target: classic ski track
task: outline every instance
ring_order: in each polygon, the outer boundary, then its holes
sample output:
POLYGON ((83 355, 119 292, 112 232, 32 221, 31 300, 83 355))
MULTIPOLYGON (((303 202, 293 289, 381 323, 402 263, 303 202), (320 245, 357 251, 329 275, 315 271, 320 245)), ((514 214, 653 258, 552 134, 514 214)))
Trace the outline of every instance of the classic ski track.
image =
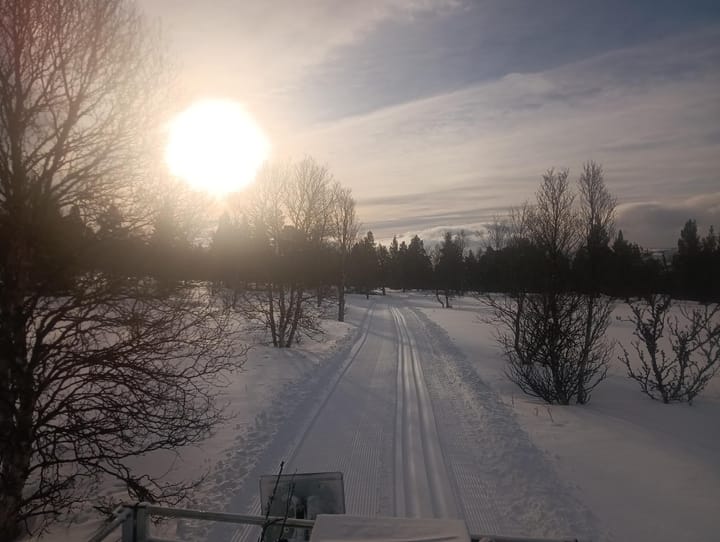
POLYGON ((359 515, 375 515, 378 511, 377 487, 367 483, 369 478, 379 471, 380 456, 381 452, 380 444, 382 440, 382 425, 375 420, 365 417, 356 430, 351 447, 351 452, 348 463, 345 480, 345 487, 347 495, 346 503, 349 511, 359 515))
MULTIPOLYGON (((305 441, 307 435, 315 425, 323 410, 334 393, 339 383, 345 375, 357 357, 367 339, 375 307, 374 301, 368 308, 362 322, 362 330, 359 337, 353 345, 344 367, 340 371, 335 378, 330 388, 327 392, 323 400, 315 410, 312 416, 300 433, 300 438, 291 445, 289 452, 286 456, 285 464, 288 464, 294 460, 298 451, 302 446, 305 441)), ((246 542, 256 529, 243 527, 239 527, 234 532, 231 538, 231 542, 246 542)), ((261 512, 261 505, 259 495, 256 495, 248 508, 248 513, 252 515, 259 515, 261 512)))
MULTIPOLYGON (((496 504, 499 499, 487 486, 481 473, 481 456, 477 452, 483 444, 474 439, 472 433, 466 426, 464 430, 452 430, 453 437, 449 438, 445 434, 445 440, 440 442, 448 447, 443 449, 446 465, 451 474, 450 480, 458 500, 458 506, 469 527, 474 527, 474 532, 496 533, 503 532, 504 526, 499 520, 499 515, 496 504)), ((448 428, 468 414, 465 410, 457 410, 458 405, 451 401, 439 401, 439 408, 434 414, 448 428)), ((449 362, 436 349, 435 338, 415 308, 410 308, 410 314, 424 331, 424 338, 427 342, 426 347, 428 351, 433 353, 435 363, 445 364, 449 362)), ((445 387, 453 385, 439 375, 438 366, 430 366, 428 390, 432 394, 438 392, 430 385, 445 387)), ((485 408, 493 409, 493 402, 486 402, 485 408)))
POLYGON ((428 364, 431 395, 438 396, 437 414, 447 450, 448 465, 455 473, 465 519, 471 532, 480 533, 502 532, 519 536, 543 536, 560 538, 573 536, 583 540, 601 540, 612 539, 611 535, 600 529, 597 519, 558 476, 550 460, 532 441, 516 420, 514 413, 502 400, 500 396, 480 378, 472 364, 452 342, 446 331, 415 307, 410 307, 409 311, 425 330, 428 350, 434 353, 439 363, 428 364), (449 389, 455 390, 451 396, 446 396, 449 389), (542 518, 540 531, 538 518, 542 518))
MULTIPOLYGON (((387 309, 394 323, 397 349, 395 364, 383 364, 382 360, 375 359, 370 373, 372 381, 370 388, 374 390, 390 370, 395 377, 396 406, 394 420, 392 465, 391 469, 393 485, 392 505, 395 516, 422 517, 462 517, 457 499, 457 472, 447 466, 439 436, 431 398, 426 384, 416 341, 400 308, 388 304, 387 309)), ((383 424, 366 416, 358 425, 353 435, 348 454, 338 460, 338 468, 346 474, 346 499, 356 513, 372 515, 377 512, 383 513, 377 497, 378 489, 358 478, 363 469, 354 468, 362 464, 370 468, 370 472, 377 472, 382 466, 382 456, 383 424)), ((331 388, 298 435, 287 457, 286 464, 293 463, 317 422, 366 343, 376 309, 373 303, 364 317, 361 333, 351 349, 346 363, 334 378, 331 388)), ((232 542, 249 541, 254 529, 240 528, 233 533, 232 542)), ((258 495, 252 499, 249 513, 260 514, 260 500, 258 495)))
POLYGON ((413 517, 457 517, 458 512, 439 439, 432 405, 423 375, 416 343, 409 330, 404 316, 399 309, 390 307, 398 334, 397 400, 396 404, 394 453, 395 473, 394 477, 395 497, 395 515, 413 517))
MULTIPOLYGON (((366 394, 361 404, 356 405, 360 415, 347 420, 347 424, 354 424, 354 431, 349 449, 343 460, 344 467, 337 468, 344 473, 346 500, 346 508, 349 513, 368 516, 374 515, 380 512, 379 504, 381 460, 383 435, 385 425, 389 425, 380 412, 376 411, 376 405, 371 394, 366 394)), ((387 385, 387 364, 379 352, 369 360, 364 358, 362 364, 352 366, 343 378, 356 379, 361 376, 357 372, 361 372, 369 383, 368 389, 377 392, 387 385)))

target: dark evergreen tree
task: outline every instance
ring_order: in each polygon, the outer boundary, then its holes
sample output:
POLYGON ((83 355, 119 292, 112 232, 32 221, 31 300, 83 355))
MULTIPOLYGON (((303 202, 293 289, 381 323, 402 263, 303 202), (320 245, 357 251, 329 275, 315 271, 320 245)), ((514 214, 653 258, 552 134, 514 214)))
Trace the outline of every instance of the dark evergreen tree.
POLYGON ((466 291, 479 291, 480 287, 479 274, 479 261, 473 250, 469 249, 464 259, 464 278, 465 278, 463 290, 466 291))
POLYGON ((396 236, 394 236, 389 246, 389 262, 388 283, 391 288, 397 289, 402 287, 401 271, 400 266, 400 247, 396 236))
POLYGON ((705 299, 709 301, 720 302, 720 246, 713 226, 710 226, 707 236, 702 240, 701 258, 702 282, 706 287, 706 292, 705 299))
POLYGON ((450 297, 461 290, 464 279, 464 275, 465 267, 463 257, 463 252, 460 239, 458 236, 453 237, 449 231, 445 233, 443 240, 438 248, 438 260, 434 270, 436 293, 440 301, 439 293, 442 292, 444 299, 444 303, 441 301, 444 307, 450 308, 450 297))
POLYGON ((376 250, 377 254, 376 254, 378 265, 378 283, 380 286, 382 291, 382 295, 386 295, 386 286, 389 284, 391 268, 392 265, 388 248, 382 244, 378 244, 376 250))
POLYGON ((701 239, 698 233, 697 225, 695 220, 689 219, 682 228, 677 244, 678 250, 673 260, 674 288, 677 296, 696 300, 704 299, 705 288, 703 282, 703 259, 701 251, 701 239))
POLYGON ((648 253, 643 251, 637 244, 628 242, 620 229, 612 246, 610 270, 606 281, 608 294, 617 297, 627 298, 637 296, 643 296, 658 292, 665 289, 662 280, 662 264, 648 253))
POLYGON ((678 254, 681 256, 692 256, 697 255, 700 251, 701 241, 698 233, 697 224, 694 219, 690 219, 684 225, 680 233, 680 237, 678 240, 678 254))
POLYGON ((719 249, 717 236, 714 230, 714 226, 711 225, 708 232, 707 236, 703 239, 702 244, 702 252, 706 254, 713 254, 719 249))
POLYGON ((403 270, 404 280, 403 289, 427 289, 432 287, 433 279, 433 270, 431 260, 426 251, 422 240, 415 234, 411 239, 404 256, 404 261, 403 270))
POLYGON ((368 299, 371 292, 379 283, 379 269, 378 260, 373 233, 369 230, 365 237, 354 246, 350 254, 349 261, 348 280, 350 284, 364 293, 368 299))
POLYGON ((404 292, 408 289, 408 278, 410 271, 408 268, 408 247, 405 241, 402 241, 399 246, 398 251, 398 255, 396 269, 397 274, 398 286, 404 292))

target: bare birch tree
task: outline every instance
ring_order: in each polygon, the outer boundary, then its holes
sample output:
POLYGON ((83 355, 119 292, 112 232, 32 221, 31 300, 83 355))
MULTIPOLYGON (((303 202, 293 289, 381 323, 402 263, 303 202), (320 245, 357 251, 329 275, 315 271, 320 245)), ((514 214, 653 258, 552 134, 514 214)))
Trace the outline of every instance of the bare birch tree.
POLYGON ((132 499, 155 501, 180 497, 192 484, 172 484, 132 470, 130 459, 156 450, 167 450, 203 439, 222 415, 213 402, 214 386, 233 362, 224 341, 226 317, 200 287, 183 285, 161 297, 149 278, 105 274, 85 262, 89 239, 111 234, 102 217, 112 215, 125 232, 147 226, 147 207, 140 201, 153 155, 154 114, 161 62, 156 41, 131 2, 120 0, 92 1, 7 0, 0 4, 0 531, 4 540, 11 540, 25 531, 40 531, 49 521, 88 496, 99 477, 111 476, 124 483, 132 499), (49 216, 70 218, 83 233, 74 238, 79 244, 62 255, 49 216))
POLYGON ((578 181, 580 197, 580 216, 583 226, 583 231, 586 247, 593 247, 607 246, 610 241, 614 236, 615 230, 615 212, 617 201, 609 192, 605 183, 603 170, 601 165, 593 161, 583 163, 583 169, 578 181))
POLYGON ((511 244, 527 239, 529 234, 529 221, 532 213, 532 209, 529 203, 526 202, 519 206, 513 207, 510 209, 509 240, 511 244))
POLYGON ((532 209, 528 223, 528 230, 533 241, 544 250, 549 260, 550 270, 553 275, 548 276, 549 287, 558 290, 566 289, 566 285, 560 276, 563 260, 568 258, 578 247, 581 240, 581 232, 578 214, 574 206, 575 196, 569 185, 569 170, 556 171, 552 169, 543 175, 543 179, 536 196, 536 204, 532 209))
POLYGON ((486 296, 485 301, 493 310, 494 319, 489 321, 498 324, 497 338, 508 360, 507 376, 525 392, 551 403, 569 404, 575 402, 582 404, 589 400, 590 393, 606 375, 611 348, 604 338, 611 312, 610 305, 590 304, 585 296, 573 291, 569 279, 569 258, 582 241, 582 228, 575 205, 575 197, 570 188, 568 170, 549 170, 544 176, 537 194, 535 207, 525 209, 529 241, 544 254, 544 267, 535 271, 542 274, 540 292, 521 290, 508 297, 486 296))
POLYGON ((314 335, 320 332, 317 308, 311 308, 307 303, 315 296, 310 287, 318 285, 317 268, 317 257, 332 231, 332 178, 328 170, 309 157, 297 164, 268 164, 263 168, 249 197, 248 216, 255 235, 264 241, 270 249, 268 271, 269 275, 264 279, 263 294, 259 293, 260 288, 247 289, 241 308, 247 317, 262 324, 270 333, 273 345, 280 348, 291 347, 300 334, 314 335))
POLYGON ((333 206, 332 211, 333 235, 340 259, 338 274, 338 321, 343 322, 345 315, 345 293, 347 277, 347 260, 352 248, 355 244, 360 227, 355 210, 355 201, 349 188, 345 188, 336 182, 333 186, 333 206))
MULTIPOLYGON (((595 329, 603 334, 609 324, 609 316, 612 311, 612 300, 608 297, 601 297, 603 251, 608 249, 608 245, 614 233, 614 222, 616 201, 607 188, 605 182, 602 167, 594 161, 585 162, 578 181, 579 193, 579 215, 584 239, 582 248, 586 261, 583 285, 579 285, 586 298, 585 345, 581 353, 578 376, 580 381, 585 380, 584 370, 592 353, 593 343, 603 339, 594 338, 595 329), (600 316, 601 322, 594 321, 600 316)), ((585 403, 584 388, 579 382, 578 391, 578 402, 585 403)), ((580 270, 576 269, 576 273, 580 275, 580 270)))
POLYGON ((318 256, 312 269, 306 269, 306 273, 313 276, 306 276, 306 280, 312 281, 316 292, 316 308, 320 308, 322 304, 322 271, 320 254, 332 232, 333 193, 332 188, 333 178, 326 166, 317 164, 311 157, 307 157, 295 165, 294 181, 288 185, 286 204, 288 211, 288 217, 294 227, 306 241, 308 248, 318 256))
POLYGON ((493 215, 491 222, 485 224, 485 248, 499 251, 507 246, 508 239, 510 232, 510 225, 507 218, 502 218, 497 215, 493 215))

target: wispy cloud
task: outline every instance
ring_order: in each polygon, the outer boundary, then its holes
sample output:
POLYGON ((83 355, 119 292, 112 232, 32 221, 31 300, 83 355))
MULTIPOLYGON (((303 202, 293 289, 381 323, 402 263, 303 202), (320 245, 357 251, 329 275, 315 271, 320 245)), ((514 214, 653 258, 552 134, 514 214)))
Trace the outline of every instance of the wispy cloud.
MULTIPOLYGON (((569 167, 577 172, 582 161, 593 158, 605 165, 608 186, 624 202, 673 201, 715 190, 719 183, 720 149, 717 126, 720 115, 720 29, 715 27, 699 32, 600 55, 543 72, 507 75, 497 80, 451 92, 319 125, 305 132, 286 146, 292 152, 309 152, 326 161, 341 180, 351 185, 358 197, 365 222, 379 224, 378 235, 386 237, 415 221, 418 228, 453 226, 452 217, 468 219, 473 212, 479 218, 490 210, 517 204, 533 196, 541 173, 550 166, 569 167)), ((660 236, 636 232, 646 244, 662 243, 660 236)))
MULTIPOLYGON (((633 204, 636 210, 667 206, 692 211, 677 202, 715 193, 720 182, 720 93, 720 4, 709 2, 610 1, 594 4, 555 0, 552 9, 533 0, 387 0, 383 2, 317 0, 310 2, 249 0, 245 1, 139 0, 149 14, 161 17, 180 60, 181 82, 190 97, 218 94, 245 102, 272 137, 275 156, 311 154, 328 164, 338 179, 354 188, 364 221, 381 239, 411 231, 432 231, 466 225, 481 225, 493 214, 533 197, 542 172, 551 166, 570 167, 576 174, 582 162, 591 158, 604 164, 608 185, 624 204, 633 204)), ((669 243, 662 230, 644 228, 625 213, 627 236, 649 246, 669 243)))
MULTIPOLYGON (((553 0, 551 10, 547 3, 534 0, 465 0, 450 10, 419 11, 412 19, 387 18, 372 28, 363 38, 339 47, 324 61, 307 70, 296 86, 312 118, 334 119, 350 113, 359 114, 498 79, 512 73, 535 73, 542 72, 618 49, 626 50, 667 36, 696 31, 720 15, 720 4, 714 8, 707 2, 690 0, 681 4, 648 0, 606 0, 601 3, 581 3, 574 0, 553 0)), ((678 63, 674 68, 679 74, 684 67, 678 63)), ((640 66, 643 77, 648 71, 640 66)))

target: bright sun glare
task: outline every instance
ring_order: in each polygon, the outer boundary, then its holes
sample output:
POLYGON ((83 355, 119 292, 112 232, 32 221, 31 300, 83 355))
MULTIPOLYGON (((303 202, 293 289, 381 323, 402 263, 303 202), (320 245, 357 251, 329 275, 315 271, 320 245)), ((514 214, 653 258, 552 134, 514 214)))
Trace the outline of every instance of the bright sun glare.
POLYGON ((218 100, 208 100, 195 103, 172 120, 166 152, 166 159, 171 173, 185 180, 194 188, 221 195, 240 189, 252 181, 263 162, 267 159, 270 149, 269 141, 259 126, 238 102, 218 100))

